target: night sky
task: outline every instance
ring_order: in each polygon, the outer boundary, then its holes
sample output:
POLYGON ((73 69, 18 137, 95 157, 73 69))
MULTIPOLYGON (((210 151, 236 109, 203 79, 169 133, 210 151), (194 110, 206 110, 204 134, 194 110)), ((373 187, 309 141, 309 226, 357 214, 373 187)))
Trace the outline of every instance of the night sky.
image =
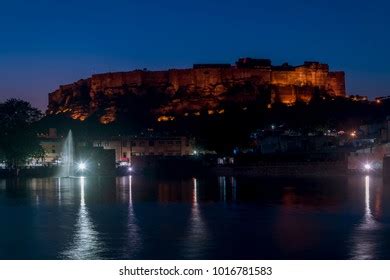
POLYGON ((160 69, 190 67, 194 63, 233 63, 239 57, 271 58, 274 64, 286 62, 295 65, 302 64, 304 60, 317 60, 329 64, 332 70, 346 70, 347 93, 373 96, 390 95, 390 1, 365 1, 357 0, 319 1, 287 0, 265 1, 255 0, 223 1, 203 0, 193 1, 175 0, 155 1, 105 0, 68 0, 64 1, 42 0, 0 0, 0 101, 13 97, 25 99, 44 110, 47 104, 47 94, 64 84, 102 72, 127 71, 137 68, 160 69))

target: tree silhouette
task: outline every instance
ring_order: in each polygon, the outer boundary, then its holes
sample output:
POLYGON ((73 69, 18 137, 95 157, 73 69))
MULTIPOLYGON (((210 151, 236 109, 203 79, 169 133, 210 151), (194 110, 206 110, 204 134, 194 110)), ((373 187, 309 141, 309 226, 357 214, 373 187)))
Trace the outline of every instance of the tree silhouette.
POLYGON ((33 125, 36 122, 42 117, 42 113, 37 109, 32 107, 31 104, 25 101, 17 99, 10 99, 0 104, 0 159, 6 163, 9 168, 17 168, 25 163, 28 159, 35 158, 42 158, 44 155, 42 147, 40 146, 38 137, 33 125))

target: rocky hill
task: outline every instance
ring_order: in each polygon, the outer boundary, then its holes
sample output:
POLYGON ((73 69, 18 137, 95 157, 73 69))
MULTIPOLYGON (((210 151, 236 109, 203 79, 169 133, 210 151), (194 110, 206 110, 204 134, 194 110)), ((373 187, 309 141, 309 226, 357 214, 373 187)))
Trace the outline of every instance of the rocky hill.
POLYGON ((136 70, 128 72, 109 73, 94 75, 90 78, 81 80, 72 84, 62 86, 57 90, 49 94, 49 102, 47 114, 63 114, 74 119, 84 120, 94 114, 98 116, 101 123, 115 122, 119 113, 133 112, 151 115, 160 121, 168 121, 179 115, 199 114, 203 110, 210 114, 223 112, 225 104, 230 102, 243 106, 260 100, 270 106, 274 103, 280 102, 292 106, 296 101, 309 102, 317 91, 325 92, 332 96, 345 96, 345 85, 344 72, 330 72, 328 65, 317 62, 306 62, 298 67, 285 64, 273 67, 269 59, 258 59, 244 58, 238 60, 235 65, 225 64, 196 64, 190 69, 174 69, 163 71, 136 70))

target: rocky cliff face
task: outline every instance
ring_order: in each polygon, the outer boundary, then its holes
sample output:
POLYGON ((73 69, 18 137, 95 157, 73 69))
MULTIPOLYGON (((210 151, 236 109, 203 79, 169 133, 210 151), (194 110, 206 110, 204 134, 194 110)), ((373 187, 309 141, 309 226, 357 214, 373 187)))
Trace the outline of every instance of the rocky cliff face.
POLYGON ((94 75, 90 78, 68 85, 62 86, 57 90, 49 94, 48 114, 64 114, 75 119, 84 120, 93 114, 98 114, 99 118, 102 123, 114 122, 119 112, 128 111, 146 110, 155 115, 156 119, 166 120, 182 114, 197 114, 202 110, 206 110, 211 113, 223 110, 223 102, 232 102, 245 105, 261 98, 268 94, 267 98, 270 105, 275 102, 280 102, 291 105, 298 101, 309 102, 316 90, 325 91, 334 96, 345 96, 345 89, 344 72, 329 72, 328 65, 315 62, 306 62, 302 65, 294 67, 286 64, 279 66, 272 66, 270 60, 258 59, 241 59, 233 66, 226 64, 199 64, 190 69, 175 69, 164 71, 144 71, 138 70, 127 72, 110 73, 94 75))

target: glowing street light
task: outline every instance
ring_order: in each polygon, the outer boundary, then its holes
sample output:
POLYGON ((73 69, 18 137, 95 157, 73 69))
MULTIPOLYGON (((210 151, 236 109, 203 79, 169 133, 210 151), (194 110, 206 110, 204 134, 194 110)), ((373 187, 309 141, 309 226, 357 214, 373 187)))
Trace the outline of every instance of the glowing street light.
POLYGON ((369 163, 365 163, 364 166, 364 170, 369 171, 372 169, 372 165, 369 163))
POLYGON ((83 171, 87 168, 85 167, 87 167, 85 162, 80 162, 78 165, 78 170, 83 171))

